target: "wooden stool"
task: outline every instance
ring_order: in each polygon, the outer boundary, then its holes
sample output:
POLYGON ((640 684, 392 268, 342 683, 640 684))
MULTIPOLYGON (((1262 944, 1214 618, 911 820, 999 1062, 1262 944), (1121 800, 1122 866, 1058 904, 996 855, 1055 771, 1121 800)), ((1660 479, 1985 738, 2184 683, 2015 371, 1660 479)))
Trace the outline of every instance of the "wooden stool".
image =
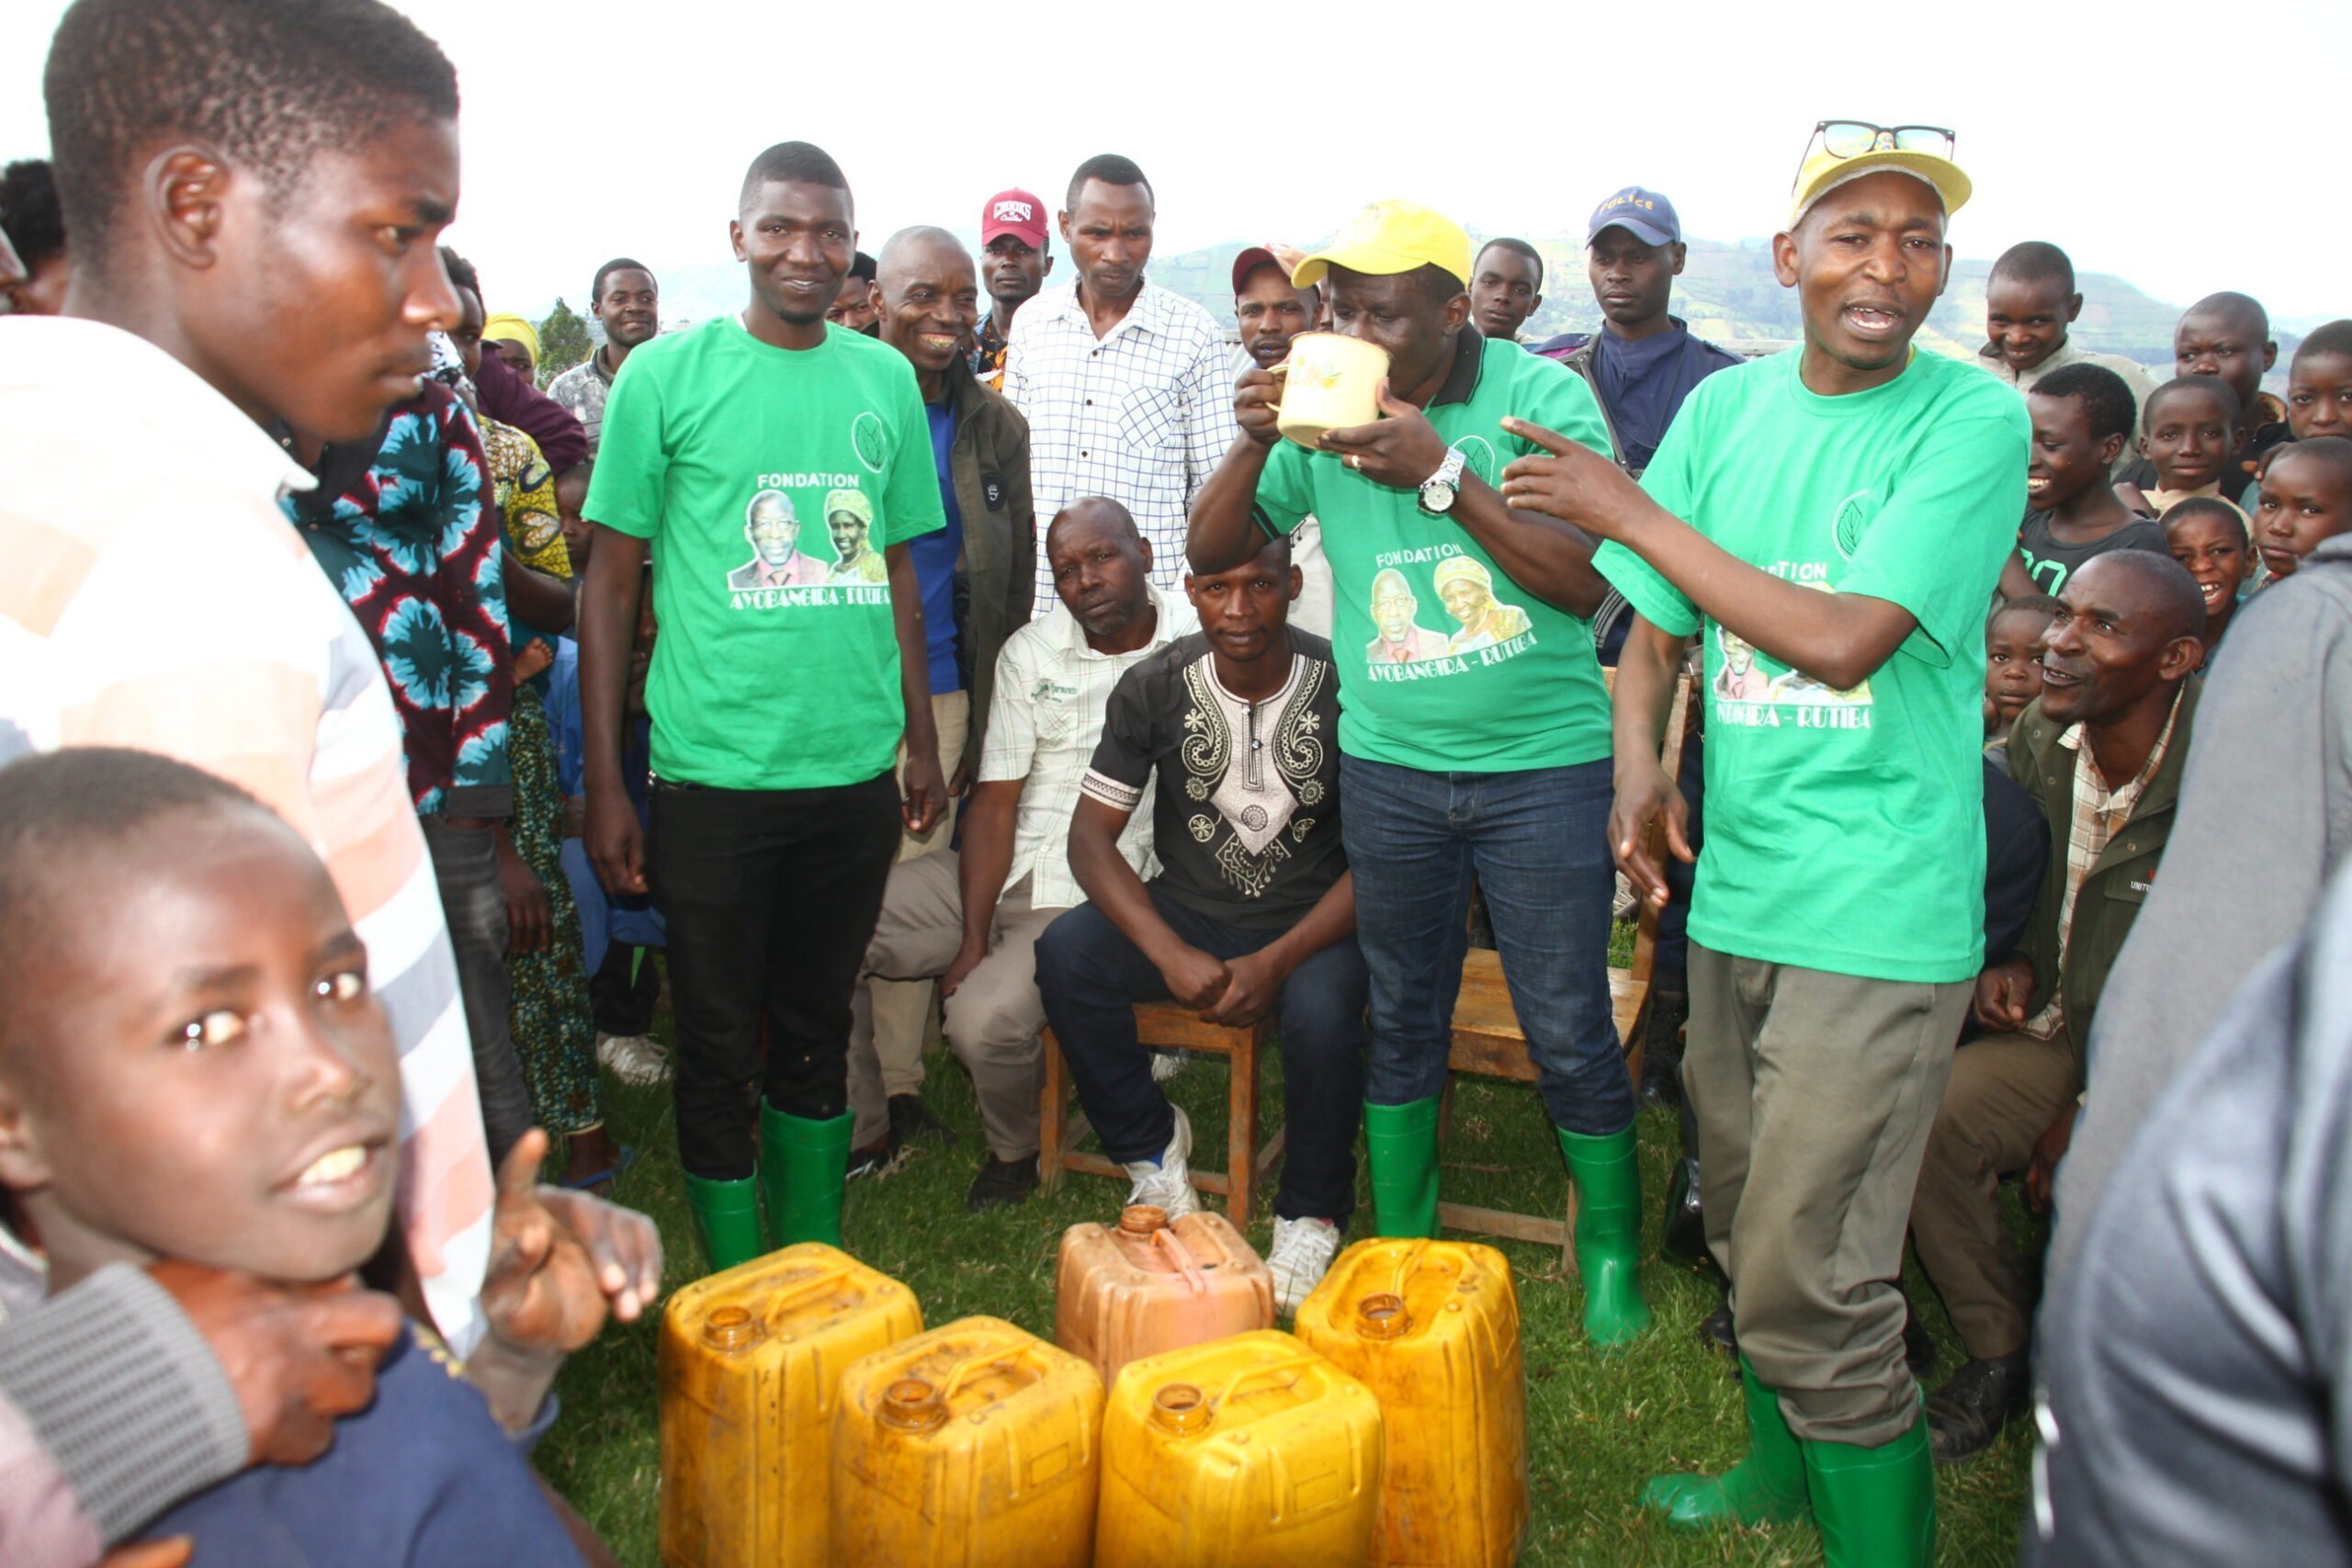
MULTIPOLYGON (((1190 1169, 1190 1184, 1200 1191, 1227 1196, 1228 1215, 1238 1228, 1248 1224, 1255 1189, 1280 1156, 1287 1135, 1283 1130, 1260 1148, 1260 1060, 1272 1029, 1267 1021, 1238 1028, 1203 1022, 1194 1010, 1168 1003, 1143 1003, 1135 1008, 1139 1042, 1147 1048, 1173 1048, 1227 1057, 1230 1065, 1227 1135, 1227 1170, 1190 1169)), ((1041 1186, 1048 1191, 1058 1189, 1065 1169, 1128 1180, 1126 1169, 1100 1154, 1080 1152, 1076 1146, 1090 1132, 1083 1111, 1070 1109, 1071 1085, 1058 1043, 1049 1028, 1043 1032, 1045 1078, 1041 1100, 1039 1170, 1041 1186)))
MULTIPOLYGON (((1533 1085, 1538 1080, 1524 1032, 1515 1014, 1497 951, 1475 948, 1466 954, 1453 1020, 1449 1073, 1468 1073, 1533 1085)), ((1645 900, 1639 909, 1629 967, 1608 970, 1612 1012, 1631 1081, 1638 1091, 1657 937, 1658 911, 1645 900)), ((1577 1272, 1573 1244, 1577 1195, 1571 1181, 1566 1217, 1556 1218, 1441 1201, 1440 1224, 1476 1234, 1560 1247, 1566 1273, 1577 1272)), ((1670 778, 1679 769, 1691 682, 1686 675, 1677 681, 1661 760, 1670 778)), ((1450 1075, 1441 1100, 1441 1129, 1450 1126, 1454 1081, 1450 1075)), ((1664 862, 1663 831, 1653 822, 1645 843, 1654 857, 1664 862)), ((1614 670, 1607 671, 1613 690, 1614 670)))

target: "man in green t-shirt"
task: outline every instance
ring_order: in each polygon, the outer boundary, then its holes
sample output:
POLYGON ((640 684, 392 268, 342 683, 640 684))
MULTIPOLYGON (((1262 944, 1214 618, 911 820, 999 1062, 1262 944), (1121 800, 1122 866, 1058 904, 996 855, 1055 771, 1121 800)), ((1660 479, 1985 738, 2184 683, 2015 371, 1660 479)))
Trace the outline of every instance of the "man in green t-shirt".
POLYGON ((944 526, 926 416, 912 369, 896 350, 825 320, 855 254, 853 199, 836 163, 811 144, 787 141, 762 152, 746 175, 731 235, 751 283, 748 309, 638 346, 613 382, 585 513, 597 527, 579 614, 588 849, 600 878, 614 894, 653 893, 664 913, 678 1033, 675 1110, 689 1202, 714 1269, 806 1239, 839 1243, 842 1192, 852 1132, 844 1073, 853 993, 903 826, 923 833, 945 804, 928 688, 925 631, 909 540, 944 526), (646 685, 654 779, 645 834, 622 783, 623 701, 648 547, 660 636, 646 685), (743 1113, 753 1083, 763 1088, 756 1141, 743 1113), (903 803, 895 767, 902 734, 907 746, 903 803))
POLYGON ((1196 574, 1227 571, 1311 513, 1319 518, 1335 588, 1344 843, 1356 880, 1359 939, 1371 972, 1366 1145, 1381 1235, 1434 1235, 1438 1211, 1437 1134, 1475 874, 1489 909, 1504 969, 1558 1140, 1583 1198, 1576 1230, 1589 1336, 1603 1346, 1626 1342, 1649 1325, 1638 1279, 1639 1232, 1633 1097, 1613 1022, 1606 968, 1612 884, 1605 833, 1610 772, 1607 698, 1586 621, 1605 592, 1584 535, 1507 506, 1495 488, 1508 461, 1540 449, 1503 426, 1516 413, 1608 453, 1607 431, 1588 384, 1558 365, 1481 336, 1469 321, 1472 248, 1460 226, 1427 209, 1386 201, 1365 209, 1328 249, 1295 268, 1298 288, 1329 276, 1336 332, 1374 344, 1390 356, 1376 423, 1327 433, 1313 449, 1277 437, 1281 373, 1252 368, 1238 381, 1238 438, 1192 506, 1188 551, 1196 574))
POLYGON ((1730 1278, 1750 1436, 1749 1455, 1724 1475, 1658 1477, 1644 1496, 1679 1525, 1815 1517, 1832 1568, 1902 1568, 1932 1561, 1934 1480, 1927 1431, 1903 1351, 1902 1252, 1911 1196, 1981 958, 1984 863, 1980 750, 1984 613, 2022 506, 2028 425, 2020 400, 1969 366, 1912 347, 1950 274, 1947 218, 1969 195, 1946 132, 1825 122, 1802 165, 1789 227, 1774 240, 1776 275, 1801 297, 1803 346, 1707 378, 1688 399, 1638 486, 1570 440, 1515 425, 1556 455, 1512 465, 1505 495, 1605 538, 1595 563, 1637 611, 1616 679, 1613 841, 1620 864, 1646 897, 1666 899, 1660 870, 1638 847, 1645 826, 1659 818, 1682 859, 1682 802, 1657 762, 1671 684, 1690 635, 1705 638, 1707 823, 1690 925, 1690 1021, 1682 1080, 1697 1119, 1707 1241, 1730 1278))

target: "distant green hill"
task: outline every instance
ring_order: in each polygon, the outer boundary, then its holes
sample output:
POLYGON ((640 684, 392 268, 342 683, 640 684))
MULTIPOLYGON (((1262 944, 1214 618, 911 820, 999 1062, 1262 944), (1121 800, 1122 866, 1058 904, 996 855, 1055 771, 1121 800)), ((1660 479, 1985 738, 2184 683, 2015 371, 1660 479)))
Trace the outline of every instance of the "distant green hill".
MULTIPOLYGON (((1802 330, 1795 294, 1774 279, 1766 244, 1692 240, 1684 274, 1677 282, 1674 309, 1702 336, 1726 344, 1795 341, 1802 330)), ((2086 272, 2079 280, 2087 302, 2072 335, 2088 348, 2123 355, 2169 372, 2172 332, 2182 307, 2152 299, 2123 278, 2086 272)), ((1582 243, 1571 234, 1531 239, 1546 260, 1546 301, 1526 329, 1532 337, 1598 329, 1600 318, 1585 279, 1582 243)), ((1955 279, 1918 340, 1931 349, 1965 357, 1981 346, 1989 261, 1962 258, 1957 265, 1955 279)), ((1235 242, 1153 258, 1148 272, 1154 281, 1198 301, 1222 322, 1230 320, 1229 259, 1251 242, 1235 242)), ((662 272, 664 317, 674 323, 740 309, 745 293, 741 265, 719 262, 662 272)), ((2279 368, 2273 380, 2280 383, 2295 336, 2281 330, 2279 368)))
MULTIPOLYGON (((1802 333, 1795 291, 1779 286, 1766 244, 1692 240, 1683 275, 1677 280, 1674 309, 1700 335, 1717 342, 1794 341, 1802 333)), ((2152 299, 2129 283, 2108 275, 2085 274, 2078 279, 2087 302, 2073 334, 2085 346, 2169 368, 2173 329, 2181 309, 2152 299)), ((1571 235, 1530 240, 1546 259, 1545 302, 1525 330, 1532 337, 1597 330, 1601 320, 1586 282, 1582 243, 1571 235)), ((1961 259, 1952 286, 1931 316, 1919 342, 1939 351, 1965 357, 1982 345, 1989 261, 1961 259)), ((1152 261, 1152 279, 1193 299, 1221 317, 1230 310, 1229 261, 1247 243, 1239 242, 1152 261)))

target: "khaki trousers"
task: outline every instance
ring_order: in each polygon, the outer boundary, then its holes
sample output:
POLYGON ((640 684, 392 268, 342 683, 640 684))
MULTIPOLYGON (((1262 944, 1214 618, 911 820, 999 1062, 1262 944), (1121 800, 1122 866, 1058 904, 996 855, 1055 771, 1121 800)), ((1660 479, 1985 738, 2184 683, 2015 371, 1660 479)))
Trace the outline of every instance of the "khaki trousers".
MULTIPOLYGON (((919 1092, 925 1079, 922 1053, 928 1029, 934 985, 928 979, 913 981, 876 981, 871 997, 872 1029, 886 1096, 919 1092)), ((943 779, 951 781, 963 754, 968 731, 969 693, 933 694, 931 703, 938 736, 938 750, 943 779)), ((903 831, 896 860, 902 863, 948 848, 953 839, 954 802, 925 836, 903 831)), ((899 753, 901 765, 907 753, 902 743, 899 753)))
POLYGON ((1999 1179, 2030 1165, 2035 1142, 2083 1088, 2082 1057, 2064 1027, 2048 1042, 2015 1032, 1983 1036, 1961 1046, 1931 1130, 1913 1202, 1910 1226, 1921 1263, 1945 1305, 1971 1359, 1990 1359, 2025 1349, 2030 1339, 2030 1302, 2025 1262, 1997 1207, 1999 1179))
POLYGON ((1692 942, 1689 960, 1690 1018, 1682 1081, 1697 1123, 1708 1245, 1730 1279, 1738 1343, 1763 1383, 1776 1390, 1792 1428, 1804 1438, 1874 1447, 1901 1435, 1917 1419, 1917 1389, 1904 1361, 1899 1279, 1913 1190, 1973 986, 1876 980, 1724 955, 1692 942))
MULTIPOLYGON (((1046 1017, 1035 982, 1035 948, 1037 937, 1063 910, 1031 908, 1029 878, 1023 877, 999 899, 989 953, 943 1006, 947 1043, 971 1075, 989 1149, 999 1159, 1034 1158, 1038 1149, 1043 1058, 1038 1036, 1046 1017)), ((963 930, 958 854, 948 850, 894 866, 858 988, 854 994, 848 1060, 850 1105, 856 1117, 853 1145, 863 1149, 880 1140, 888 1127, 888 1108, 873 1021, 871 983, 875 978, 930 980, 945 972, 961 945, 963 930)))

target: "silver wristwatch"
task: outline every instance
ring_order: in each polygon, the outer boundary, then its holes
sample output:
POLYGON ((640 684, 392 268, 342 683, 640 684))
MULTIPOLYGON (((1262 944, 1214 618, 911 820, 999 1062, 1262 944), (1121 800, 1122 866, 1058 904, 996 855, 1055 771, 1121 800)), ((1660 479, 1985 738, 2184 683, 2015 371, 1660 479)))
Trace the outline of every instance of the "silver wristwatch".
POLYGON ((1465 456, 1459 447, 1450 447, 1442 465, 1419 487, 1419 505, 1429 513, 1442 515, 1450 511, 1458 497, 1459 482, 1465 462, 1465 456))

